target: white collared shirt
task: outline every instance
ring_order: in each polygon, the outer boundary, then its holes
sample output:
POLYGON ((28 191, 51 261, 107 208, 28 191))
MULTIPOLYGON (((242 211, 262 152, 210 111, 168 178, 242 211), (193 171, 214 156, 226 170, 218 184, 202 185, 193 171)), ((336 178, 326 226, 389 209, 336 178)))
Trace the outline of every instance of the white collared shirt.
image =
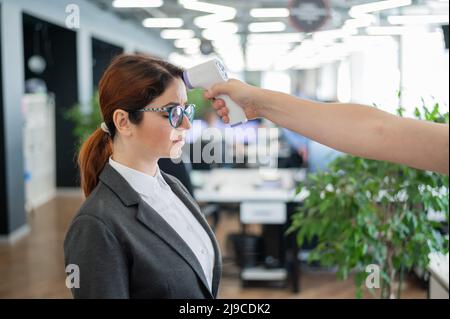
POLYGON ((211 291, 212 291, 212 281, 214 261, 214 251, 211 240, 205 230, 191 212, 171 189, 162 176, 158 166, 155 177, 128 167, 115 161, 110 156, 109 164, 120 174, 141 197, 152 208, 171 226, 186 243, 195 255, 201 265, 211 291))

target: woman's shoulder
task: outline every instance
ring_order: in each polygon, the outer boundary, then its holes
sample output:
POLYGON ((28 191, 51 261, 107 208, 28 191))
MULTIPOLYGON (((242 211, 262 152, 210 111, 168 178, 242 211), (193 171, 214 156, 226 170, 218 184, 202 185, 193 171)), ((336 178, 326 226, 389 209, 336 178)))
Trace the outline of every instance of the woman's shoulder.
POLYGON ((120 224, 119 218, 123 218, 128 214, 124 214, 126 210, 131 209, 124 205, 114 192, 101 182, 97 186, 81 205, 73 219, 73 223, 78 219, 95 219, 104 224, 115 229, 114 225, 120 224))

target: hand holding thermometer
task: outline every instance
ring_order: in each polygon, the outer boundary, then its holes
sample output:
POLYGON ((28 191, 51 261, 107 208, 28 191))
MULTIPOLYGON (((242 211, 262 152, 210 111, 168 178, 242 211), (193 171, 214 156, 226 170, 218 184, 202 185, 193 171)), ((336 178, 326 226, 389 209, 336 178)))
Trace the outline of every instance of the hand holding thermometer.
MULTIPOLYGON (((207 89, 217 83, 228 81, 228 77, 224 66, 219 59, 215 58, 186 70, 183 75, 184 81, 188 89, 199 88, 207 89)), ((216 97, 223 100, 229 111, 230 126, 233 126, 247 122, 247 119, 244 110, 228 96, 223 94, 216 97)))

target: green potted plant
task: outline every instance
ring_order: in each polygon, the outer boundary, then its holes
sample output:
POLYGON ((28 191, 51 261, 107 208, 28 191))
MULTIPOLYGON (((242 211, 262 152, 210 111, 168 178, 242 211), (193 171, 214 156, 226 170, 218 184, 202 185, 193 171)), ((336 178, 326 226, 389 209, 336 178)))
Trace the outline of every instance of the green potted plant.
MULTIPOLYGON (((401 165, 344 155, 336 159, 329 165, 328 170, 308 175, 307 180, 297 191, 305 187, 310 194, 294 214, 288 233, 296 232, 297 241, 300 246, 305 242, 316 238, 317 244, 311 251, 308 259, 324 266, 336 266, 338 279, 345 279, 353 272, 356 286, 356 297, 362 298, 368 274, 367 265, 378 265, 380 272, 380 290, 367 289, 376 296, 378 290, 380 298, 400 298, 405 272, 415 267, 426 268, 429 262, 429 253, 434 252, 448 253, 448 237, 439 231, 442 224, 428 219, 427 211, 445 212, 445 218, 448 225, 448 176, 415 169, 401 165)), ((440 114, 437 102, 430 111, 424 104, 422 113, 417 107, 415 112, 416 118, 448 124, 449 114, 440 114)), ((399 107, 398 113, 401 117, 404 110, 399 107)))
POLYGON ((102 120, 102 115, 100 110, 99 103, 98 92, 96 91, 94 95, 91 99, 89 104, 87 108, 83 108, 81 104, 76 104, 64 113, 65 118, 73 122, 74 126, 73 135, 77 138, 78 142, 78 147, 80 147, 83 141, 85 141, 89 136, 93 132, 99 127, 102 120))

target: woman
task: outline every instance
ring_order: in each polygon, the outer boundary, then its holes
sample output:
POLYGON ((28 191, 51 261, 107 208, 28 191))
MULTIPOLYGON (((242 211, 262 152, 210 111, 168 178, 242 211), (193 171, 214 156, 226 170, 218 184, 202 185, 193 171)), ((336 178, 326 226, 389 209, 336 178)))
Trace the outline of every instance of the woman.
POLYGON ((99 101, 104 122, 83 144, 78 158, 80 168, 82 188, 87 198, 72 222, 64 241, 65 263, 78 266, 80 278, 79 288, 71 288, 74 298, 216 298, 221 272, 221 259, 219 249, 213 234, 198 206, 185 188, 177 179, 159 170, 157 163, 159 158, 175 157, 180 156, 186 130, 190 128, 194 113, 194 106, 187 104, 186 88, 182 80, 182 70, 166 62, 139 55, 120 55, 114 59, 103 75, 99 85, 99 101))
MULTIPOLYGON (((205 92, 205 97, 210 99, 222 94, 226 94, 237 103, 243 107, 248 119, 264 117, 281 126, 289 129, 309 138, 343 152, 371 159, 388 161, 407 165, 419 169, 432 171, 449 175, 449 125, 398 117, 372 107, 354 104, 336 103, 321 103, 297 98, 283 93, 257 88, 233 79, 226 82, 217 84, 205 92)), ((212 103, 218 114, 225 123, 229 122, 228 110, 223 100, 217 99, 212 103)))

